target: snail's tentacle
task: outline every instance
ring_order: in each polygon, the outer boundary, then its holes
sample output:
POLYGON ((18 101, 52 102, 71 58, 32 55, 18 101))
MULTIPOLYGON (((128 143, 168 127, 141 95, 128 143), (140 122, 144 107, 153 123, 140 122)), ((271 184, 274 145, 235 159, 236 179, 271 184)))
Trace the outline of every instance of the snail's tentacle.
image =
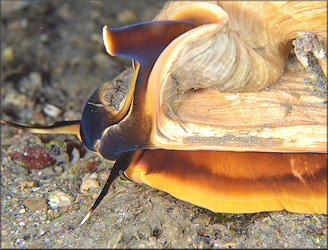
POLYGON ((71 134, 76 135, 80 138, 79 136, 80 132, 80 124, 81 120, 63 121, 56 122, 49 126, 30 126, 18 124, 3 120, 1 120, 1 123, 26 131, 37 134, 71 134))
POLYGON ((81 222, 80 224, 83 225, 90 217, 93 212, 108 192, 110 187, 112 186, 115 181, 130 165, 133 162, 141 155, 143 151, 142 150, 139 150, 135 151, 131 151, 125 152, 120 154, 114 165, 108 178, 101 192, 97 198, 95 202, 85 217, 81 222))

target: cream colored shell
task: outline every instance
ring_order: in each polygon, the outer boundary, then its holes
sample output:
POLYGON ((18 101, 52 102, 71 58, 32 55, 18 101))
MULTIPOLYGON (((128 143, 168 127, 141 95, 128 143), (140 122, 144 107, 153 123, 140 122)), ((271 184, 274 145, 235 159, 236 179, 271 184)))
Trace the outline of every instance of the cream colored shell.
MULTIPOLYGON (((148 102, 152 102, 153 127, 151 136, 154 148, 159 148, 193 150, 197 149, 216 150, 294 152, 326 152, 327 132, 325 98, 316 96, 303 90, 305 75, 299 74, 296 69, 286 72, 286 64, 292 45, 292 40, 298 37, 301 32, 312 32, 326 44, 326 28, 327 20, 326 3, 319 2, 218 2, 219 6, 227 13, 228 18, 227 22, 204 24, 184 34, 176 39, 165 49, 156 62, 150 76, 147 93, 148 102)), ((168 4, 155 19, 159 20, 170 19, 170 15, 182 6, 195 3, 172 2, 168 4)))

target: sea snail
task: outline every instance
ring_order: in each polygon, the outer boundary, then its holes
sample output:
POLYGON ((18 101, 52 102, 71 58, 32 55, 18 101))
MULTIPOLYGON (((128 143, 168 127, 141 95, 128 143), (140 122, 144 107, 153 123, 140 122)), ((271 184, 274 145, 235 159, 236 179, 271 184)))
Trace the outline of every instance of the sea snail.
POLYGON ((53 133, 76 134, 89 149, 108 160, 115 160, 115 164, 103 189, 89 213, 82 222, 87 220, 117 177, 123 172, 130 179, 167 192, 178 198, 216 212, 241 213, 281 210, 304 213, 327 213, 327 192, 326 105, 325 98, 303 90, 303 76, 285 68, 293 40, 304 34, 312 34, 315 39, 314 53, 323 69, 327 59, 325 55, 327 14, 325 2, 233 2, 169 2, 153 21, 115 29, 103 28, 103 38, 107 52, 114 56, 124 56, 132 59, 134 68, 125 71, 115 79, 99 87, 90 98, 85 106, 81 120, 60 122, 48 127, 30 127, 2 121, 6 124, 36 133, 53 133), (126 91, 120 91, 119 82, 127 83, 126 91))

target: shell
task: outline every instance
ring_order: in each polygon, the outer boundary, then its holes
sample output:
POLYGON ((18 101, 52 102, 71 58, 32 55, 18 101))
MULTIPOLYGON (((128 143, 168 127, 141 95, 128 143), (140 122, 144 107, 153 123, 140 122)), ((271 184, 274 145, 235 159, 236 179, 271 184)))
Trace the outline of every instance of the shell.
MULTIPOLYGON (((280 78, 285 69, 287 59, 291 46, 291 41, 298 37, 300 32, 310 31, 323 39, 325 48, 327 36, 326 28, 327 22, 326 4, 322 2, 316 2, 312 5, 305 2, 285 2, 281 1, 273 2, 223 2, 217 3, 229 16, 226 26, 218 25, 210 30, 202 31, 206 27, 202 26, 199 31, 193 30, 196 34, 191 34, 184 39, 183 43, 189 43, 183 50, 179 51, 173 60, 175 64, 169 67, 175 70, 171 72, 173 78, 179 83, 178 89, 185 91, 196 88, 213 86, 222 92, 254 92, 269 86, 280 78), (199 70, 193 74, 187 74, 191 71, 199 70), (196 85, 201 82, 200 86, 196 85)), ((204 3, 187 3, 179 2, 169 4, 154 20, 162 20, 171 19, 172 13, 176 13, 181 8, 204 3)))
MULTIPOLYGON (((327 103, 324 95, 319 96, 310 92, 304 84, 305 74, 298 73, 296 67, 289 68, 285 73, 286 63, 292 44, 292 40, 298 38, 302 32, 310 32, 322 40, 322 47, 326 44, 326 7, 324 2, 315 2, 311 5, 307 2, 279 2, 246 3, 242 2, 221 2, 217 4, 201 2, 170 2, 154 20, 193 20, 198 27, 191 29, 175 39, 162 52, 151 70, 145 93, 141 91, 140 97, 134 96, 135 100, 139 98, 145 100, 146 106, 134 108, 134 110, 144 110, 142 122, 134 122, 134 129, 123 120, 119 122, 127 113, 127 109, 132 100, 132 95, 127 95, 130 99, 120 98, 118 115, 107 110, 112 108, 102 96, 112 91, 112 84, 101 87, 89 101, 92 105, 91 110, 96 105, 106 107, 102 112, 106 121, 92 126, 87 133, 98 133, 93 136, 85 136, 89 149, 99 151, 106 146, 106 152, 100 152, 105 158, 112 159, 120 152, 133 149, 149 148, 154 149, 260 151, 267 152, 326 152, 327 136, 326 109, 327 103), (150 134, 150 138, 135 138, 131 132, 146 135, 150 134), (115 139, 110 134, 111 132, 123 135, 115 139), (86 139, 94 137, 98 140, 90 142, 86 139), (114 145, 110 150, 108 144, 114 145)), ((126 45, 127 38, 117 41, 114 33, 104 28, 104 42, 108 52, 113 55, 127 54, 119 51, 126 45)), ((129 92, 134 91, 134 86, 130 87, 129 92)), ((87 126, 92 122, 86 121, 87 126)))
MULTIPOLYGON (((171 43, 157 60, 150 76, 149 95, 153 103, 153 121, 152 136, 153 148, 182 149, 208 149, 217 150, 299 152, 305 151, 318 152, 326 152, 327 135, 326 126, 326 99, 301 90, 305 77, 292 72, 283 75, 291 46, 291 41, 299 36, 299 32, 310 31, 323 39, 326 45, 326 3, 317 2, 310 6, 308 2, 278 2, 220 2, 219 4, 230 17, 226 25, 218 24, 203 25, 184 34, 171 43), (262 89, 270 85, 270 89, 262 89)), ((161 12, 155 20, 169 19, 171 13, 176 11, 182 3, 172 2, 161 12)))
MULTIPOLYGON (((321 36, 323 32, 326 15, 323 3, 310 8, 309 4, 275 3, 263 2, 261 6, 228 2, 224 4, 219 6, 201 3, 187 3, 186 6, 197 5, 195 13, 184 5, 171 9, 167 7, 168 15, 159 14, 158 19, 189 19, 195 14, 195 23, 200 25, 177 37, 161 52, 145 81, 144 76, 148 64, 141 59, 136 68, 137 79, 133 78, 134 99, 123 120, 103 131, 98 142, 91 146, 107 159, 121 152, 113 170, 123 169, 128 177, 137 182, 144 183, 170 193, 176 197, 218 212, 250 212, 286 209, 293 212, 320 213, 327 211, 326 192, 327 182, 325 178, 327 170, 326 103, 324 98, 309 93, 303 86, 304 75, 291 71, 283 75, 292 40, 297 37, 298 31, 310 30, 321 36), (299 23, 298 13, 303 13, 306 9, 308 16, 301 14, 314 28, 299 23), (244 151, 258 151, 253 153, 243 152, 220 152, 215 150, 244 151), (129 150, 146 148, 158 150, 139 150, 134 154, 129 150), (287 18, 285 12, 281 15, 281 9, 291 14, 287 18), (300 152, 296 153, 271 153, 267 152, 300 152), (260 20, 251 20, 258 16, 263 16, 260 20), (314 154, 308 154, 303 152, 321 152, 314 154), (273 18, 267 21, 266 14, 273 18), (210 17, 202 22, 203 16, 210 17), (304 118, 304 112, 310 115, 304 118), (245 20, 250 19, 249 25, 245 20), (174 149, 182 151, 168 151, 174 149)), ((110 55, 125 55, 130 52, 116 45, 115 33, 104 27, 104 43, 110 55)), ((146 43, 139 43, 144 54, 147 49, 150 45, 146 43)), ((97 98, 90 101, 98 106, 97 98)), ((127 98, 121 101, 126 105, 127 98)))

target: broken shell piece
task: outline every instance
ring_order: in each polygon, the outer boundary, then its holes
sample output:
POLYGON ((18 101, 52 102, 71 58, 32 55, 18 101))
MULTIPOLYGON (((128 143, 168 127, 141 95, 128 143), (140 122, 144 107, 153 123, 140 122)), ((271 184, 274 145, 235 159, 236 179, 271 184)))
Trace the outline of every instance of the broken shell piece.
POLYGON ((65 207, 69 206, 72 202, 72 197, 69 195, 60 190, 57 190, 50 194, 49 198, 48 199, 48 205, 53 208, 61 207, 65 207))
POLYGON ((80 157, 80 153, 78 149, 74 147, 72 150, 71 155, 72 158, 71 163, 73 164, 79 161, 80 157))

